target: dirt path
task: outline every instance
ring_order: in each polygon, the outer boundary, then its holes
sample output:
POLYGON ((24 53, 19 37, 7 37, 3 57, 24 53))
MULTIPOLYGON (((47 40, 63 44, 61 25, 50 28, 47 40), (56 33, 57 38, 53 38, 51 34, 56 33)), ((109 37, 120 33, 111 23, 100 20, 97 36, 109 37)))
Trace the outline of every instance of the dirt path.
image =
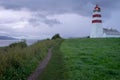
POLYGON ((41 62, 40 63, 36 70, 29 76, 27 80, 36 80, 38 77, 42 72, 47 65, 51 57, 52 53, 52 49, 51 47, 48 51, 48 53, 44 60, 41 62))

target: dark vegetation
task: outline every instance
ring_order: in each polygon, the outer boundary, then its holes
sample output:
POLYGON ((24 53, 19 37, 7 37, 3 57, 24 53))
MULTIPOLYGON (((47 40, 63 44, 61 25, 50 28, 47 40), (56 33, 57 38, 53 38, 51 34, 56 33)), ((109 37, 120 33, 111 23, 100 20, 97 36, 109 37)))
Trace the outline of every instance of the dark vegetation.
POLYGON ((52 40, 55 39, 62 39, 62 38, 59 34, 55 34, 52 38, 52 40))
POLYGON ((25 41, 17 43, 14 43, 10 45, 7 47, 0 48, 0 80, 26 80, 29 75, 33 72, 42 59, 46 56, 48 49, 49 48, 55 45, 56 45, 57 41, 58 40, 44 40, 42 41, 38 42, 30 46, 27 46, 25 42, 25 41))
POLYGON ((26 41, 20 41, 22 42, 13 43, 8 46, 8 48, 12 48, 17 47, 23 48, 27 47, 26 41))

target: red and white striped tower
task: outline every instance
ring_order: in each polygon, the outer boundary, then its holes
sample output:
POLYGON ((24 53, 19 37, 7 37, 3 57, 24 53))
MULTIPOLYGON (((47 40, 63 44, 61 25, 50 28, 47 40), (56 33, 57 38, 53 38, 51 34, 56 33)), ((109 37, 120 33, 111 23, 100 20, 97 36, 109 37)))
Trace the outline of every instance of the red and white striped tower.
POLYGON ((92 19, 93 17, 92 23, 93 25, 91 31, 90 37, 93 38, 99 38, 103 37, 103 30, 102 25, 101 14, 101 10, 99 6, 97 5, 96 5, 93 11, 92 19))

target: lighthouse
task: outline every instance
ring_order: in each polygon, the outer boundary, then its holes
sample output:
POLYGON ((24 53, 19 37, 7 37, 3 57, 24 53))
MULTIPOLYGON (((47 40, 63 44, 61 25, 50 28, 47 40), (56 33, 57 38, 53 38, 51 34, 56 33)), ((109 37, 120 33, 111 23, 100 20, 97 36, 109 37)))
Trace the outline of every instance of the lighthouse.
POLYGON ((93 38, 102 38, 103 36, 103 30, 102 25, 102 21, 101 16, 102 18, 101 14, 101 10, 99 6, 97 5, 96 5, 93 11, 92 20, 92 25, 93 25, 91 29, 90 37, 93 38))

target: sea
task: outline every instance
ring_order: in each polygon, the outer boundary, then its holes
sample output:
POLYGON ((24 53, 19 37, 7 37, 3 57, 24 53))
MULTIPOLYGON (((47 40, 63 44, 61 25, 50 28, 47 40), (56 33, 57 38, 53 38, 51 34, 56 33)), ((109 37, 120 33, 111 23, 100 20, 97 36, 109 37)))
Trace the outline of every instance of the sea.
MULTIPOLYGON (((3 47, 8 46, 13 43, 22 41, 20 40, 0 40, 0 47, 3 47)), ((35 40, 31 39, 30 40, 26 40, 26 42, 28 46, 33 44, 39 40, 33 39, 35 40)))

